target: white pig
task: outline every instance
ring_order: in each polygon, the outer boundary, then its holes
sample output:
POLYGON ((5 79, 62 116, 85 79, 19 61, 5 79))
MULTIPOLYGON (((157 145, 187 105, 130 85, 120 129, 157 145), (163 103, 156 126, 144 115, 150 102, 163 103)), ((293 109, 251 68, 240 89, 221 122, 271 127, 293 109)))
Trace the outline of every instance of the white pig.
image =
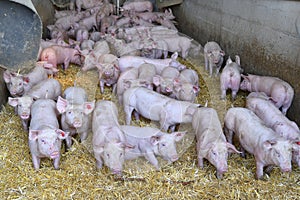
POLYGON ((70 148, 72 144, 72 137, 76 134, 80 134, 80 140, 83 141, 87 138, 89 131, 91 127, 91 113, 94 109, 95 105, 95 101, 89 102, 87 100, 87 96, 86 92, 83 88, 79 87, 68 87, 64 92, 64 99, 60 95, 58 98, 56 107, 58 111, 62 114, 61 119, 61 126, 64 131, 68 131, 70 133, 66 140, 67 147, 70 148))
POLYGON ((217 113, 213 108, 202 107, 197 109, 197 110, 193 115, 192 125, 196 135, 197 145, 197 150, 198 166, 202 168, 204 167, 203 158, 207 159, 212 165, 216 167, 217 173, 217 178, 221 179, 223 175, 228 169, 227 160, 228 156, 228 152, 240 153, 233 145, 227 142, 217 113))
POLYGON ((141 64, 146 63, 153 64, 155 65, 157 74, 161 74, 162 70, 166 67, 170 66, 176 68, 180 71, 186 68, 186 66, 177 61, 178 55, 177 51, 176 53, 172 54, 171 58, 161 59, 153 59, 137 56, 123 56, 120 58, 119 59, 119 66, 121 71, 124 71, 127 67, 131 67, 132 66, 138 68, 141 64))
POLYGON ((183 101, 179 101, 168 97, 151 90, 141 87, 134 87, 136 88, 131 88, 125 91, 123 97, 123 104, 126 117, 126 125, 130 125, 132 112, 135 110, 144 117, 151 120, 159 121, 160 125, 160 128, 166 131, 170 128, 173 132, 176 124, 181 123, 189 123, 193 120, 191 114, 201 105, 183 101))
POLYGON ((300 168, 300 145, 298 144, 300 139, 300 132, 299 128, 296 123, 290 120, 278 110, 276 106, 271 102, 267 99, 258 97, 253 97, 253 91, 251 94, 250 92, 250 96, 251 97, 247 96, 246 107, 254 112, 259 118, 265 122, 266 126, 270 127, 272 129, 279 135, 289 140, 294 141, 296 145, 297 144, 298 148, 293 152, 293 157, 292 161, 295 162, 300 168))
POLYGON ((92 127, 93 135, 92 144, 97 167, 98 169, 102 168, 103 163, 115 174, 122 174, 123 165, 125 158, 125 151, 129 150, 134 147, 126 143, 124 135, 120 128, 118 120, 118 111, 116 106, 113 102, 105 100, 100 100, 102 101, 97 101, 95 109, 93 113, 92 127))
POLYGON ((246 90, 250 92, 263 92, 271 98, 277 108, 281 108, 283 114, 285 115, 291 104, 293 100, 294 94, 294 90, 291 85, 284 81, 276 77, 264 76, 263 76, 248 74, 247 76, 245 75, 240 75, 244 78, 240 85, 240 89, 242 90, 246 90))
POLYGON ((3 73, 3 78, 11 95, 14 97, 19 97, 23 95, 25 93, 30 90, 31 86, 32 87, 41 81, 48 78, 47 72, 44 68, 40 66, 36 66, 32 71, 27 74, 23 75, 7 70, 3 73))
POLYGON ((156 91, 159 93, 167 95, 171 97, 173 97, 173 90, 175 83, 175 79, 179 77, 180 71, 175 68, 171 67, 167 66, 169 67, 166 67, 162 70, 161 75, 155 75, 153 78, 153 83, 156 87, 156 91))
POLYGON ((171 134, 163 132, 157 128, 149 127, 143 127, 129 126, 123 125, 125 126, 121 126, 121 129, 124 133, 127 142, 136 146, 132 150, 125 152, 125 160, 136 158, 140 156, 144 156, 152 165, 154 165, 157 170, 161 169, 155 155, 161 156, 170 163, 175 161, 179 159, 176 148, 176 143, 182 139, 186 133, 186 131, 176 132, 171 133, 171 134))
POLYGON ((216 72, 215 76, 218 76, 219 72, 223 62, 223 58, 225 54, 225 53, 217 43, 213 41, 212 41, 205 43, 204 50, 205 66, 205 70, 209 71, 210 78, 212 76, 213 72, 213 68, 216 68, 216 72))
POLYGON ((30 110, 32 105, 34 101, 32 97, 25 95, 21 97, 16 97, 14 98, 8 97, 8 104, 18 109, 14 109, 16 110, 18 115, 21 119, 24 131, 28 131, 28 126, 30 118, 31 113, 30 110))
POLYGON ((199 84, 199 79, 198 75, 196 71, 191 69, 185 69, 181 71, 178 79, 175 79, 174 86, 174 92, 173 92, 176 99, 185 101, 194 102, 200 91, 199 84))
POLYGON ((291 171, 292 148, 296 148, 295 147, 292 142, 282 137, 277 134, 271 129, 266 126, 263 121, 259 118, 250 110, 246 108, 230 108, 227 112, 225 116, 224 128, 225 132, 228 142, 232 143, 233 135, 234 133, 242 148, 243 154, 244 156, 244 150, 254 155, 256 163, 256 179, 263 179, 263 168, 267 166, 266 173, 269 173, 274 165, 279 166, 282 172, 287 172, 291 171))
POLYGON ((236 97, 237 93, 238 92, 241 80, 241 72, 243 71, 241 67, 240 66, 240 60, 239 56, 236 55, 236 60, 234 63, 229 56, 228 60, 226 61, 226 65, 222 71, 221 75, 220 76, 221 97, 222 100, 225 100, 226 96, 226 91, 229 89, 231 89, 232 95, 232 99, 233 101, 236 97))
POLYGON ((62 92, 62 90, 60 82, 55 79, 51 78, 50 79, 46 79, 37 84, 30 89, 26 94, 27 95, 33 98, 34 100, 42 98, 57 100, 58 96, 60 96, 62 92))
POLYGON ((61 141, 67 137, 69 133, 63 131, 59 129, 59 124, 57 118, 56 106, 54 101, 49 99, 39 99, 33 103, 31 110, 31 116, 32 116, 30 124, 29 135, 29 145, 32 158, 33 165, 36 170, 39 169, 40 165, 41 158, 47 157, 53 159, 53 164, 55 169, 59 169, 60 156, 61 145, 61 141))

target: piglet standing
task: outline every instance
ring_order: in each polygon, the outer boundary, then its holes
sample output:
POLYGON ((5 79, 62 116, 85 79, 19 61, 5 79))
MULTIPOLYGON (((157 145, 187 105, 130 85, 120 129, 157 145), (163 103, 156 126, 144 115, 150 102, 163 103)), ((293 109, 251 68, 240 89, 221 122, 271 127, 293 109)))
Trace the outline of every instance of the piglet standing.
POLYGON ((240 66, 240 59, 236 54, 235 61, 234 63, 229 56, 228 60, 226 61, 226 65, 222 71, 221 75, 220 76, 221 97, 222 100, 225 100, 226 96, 226 91, 229 89, 231 89, 232 95, 232 99, 233 101, 236 97, 237 93, 238 92, 241 80, 241 72, 243 71, 241 67, 240 66))
POLYGON ((40 165, 41 158, 47 157, 53 159, 53 164, 55 169, 59 169, 60 156, 61 145, 61 141, 67 137, 69 133, 63 131, 59 129, 59 124, 57 119, 56 104, 53 100, 47 99, 39 99, 33 103, 31 110, 31 114, 32 116, 30 124, 29 135, 29 145, 32 158, 33 165, 36 170, 39 169, 40 165))
POLYGON ((59 96, 57 102, 56 106, 58 111, 62 114, 61 119, 61 123, 62 129, 70 133, 66 139, 66 143, 68 148, 70 148, 72 143, 72 137, 76 134, 80 134, 80 140, 83 141, 87 138, 89 129, 91 128, 91 114, 94 109, 95 105, 95 101, 89 102, 87 100, 87 96, 86 92, 83 88, 79 87, 68 87, 64 92, 64 98, 59 96))
POLYGON ((8 104, 18 109, 15 109, 22 122, 23 128, 26 131, 28 131, 28 127, 30 119, 31 112, 30 109, 34 101, 32 97, 30 96, 25 95, 21 97, 17 97, 11 98, 13 97, 8 97, 8 104))
POLYGON ((292 142, 282 137, 277 134, 271 129, 265 126, 264 122, 254 114, 251 110, 244 108, 230 108, 227 112, 225 116, 224 125, 225 134, 228 140, 228 142, 232 143, 234 133, 239 142, 242 148, 243 154, 244 155, 244 150, 254 155, 256 163, 256 179, 263 179, 263 171, 264 167, 267 167, 265 171, 266 173, 270 173, 274 165, 279 166, 282 172, 290 172, 291 170, 292 149, 295 147, 292 142))
POLYGON ((246 107, 254 112, 261 120, 265 122, 266 126, 270 127, 272 129, 279 135, 293 142, 297 148, 293 151, 292 157, 292 161, 297 164, 298 167, 300 167, 300 143, 299 145, 300 137, 300 132, 299 128, 296 123, 290 120, 284 115, 276 107, 268 98, 264 97, 259 97, 262 94, 253 94, 256 92, 251 92, 247 97, 246 103, 246 107))
POLYGON ((53 46, 43 49, 41 53, 41 61, 46 61, 54 67, 57 68, 57 65, 60 64, 64 64, 63 69, 67 69, 68 68, 70 63, 81 65, 81 55, 79 51, 79 46, 78 49, 77 49, 66 47, 61 46, 57 45, 53 45, 53 46))
POLYGON ((207 159, 210 163, 216 167, 217 173, 217 178, 221 179, 223 175, 228 169, 227 160, 228 156, 228 152, 240 153, 233 145, 227 142, 224 134, 222 128, 221 124, 216 111, 212 108, 202 107, 197 109, 197 111, 193 114, 192 125, 195 131, 197 143, 198 165, 199 167, 203 168, 203 158, 207 159))
POLYGON ((126 142, 124 135, 120 128, 118 120, 118 111, 116 106, 113 102, 105 100, 97 101, 95 109, 93 113, 92 125, 93 137, 92 142, 94 154, 96 160, 96 164, 98 169, 102 168, 103 163, 115 174, 122 174, 123 165, 125 158, 125 152, 133 147, 126 142))
POLYGON ((213 73, 213 68, 216 68, 216 72, 215 76, 218 76, 219 72, 223 62, 223 58, 225 54, 225 53, 217 43, 213 41, 212 41, 205 43, 204 50, 205 68, 205 70, 209 70, 209 74, 211 78, 212 75, 213 73))
POLYGON ((281 108, 283 114, 286 115, 286 113, 289 108, 290 107, 293 100, 294 94, 294 90, 291 85, 284 81, 276 77, 264 76, 262 76, 249 74, 247 75, 241 75, 243 79, 243 80, 240 85, 240 89, 242 90, 246 90, 250 92, 264 92, 267 96, 271 97, 271 99, 277 108, 281 108))
POLYGON ((111 54, 104 54, 99 57, 97 66, 99 74, 99 79, 100 89, 101 93, 104 93, 104 85, 111 86, 112 86, 113 90, 114 93, 115 91, 118 79, 120 75, 120 71, 118 63, 118 59, 115 55, 111 54))
POLYGON ((14 97, 16 98, 9 97, 8 100, 8 104, 16 108, 17 112, 21 119, 24 130, 28 131, 28 126, 30 119, 31 112, 30 111, 32 103, 33 105, 34 100, 41 99, 50 99, 57 100, 58 96, 61 95, 61 86, 59 82, 55 79, 45 79, 31 88, 31 90, 26 93, 21 97, 14 97))
POLYGON ((144 156, 152 165, 154 165, 157 170, 161 169, 160 168, 158 160, 156 159, 156 155, 161 157, 171 163, 176 161, 179 157, 176 148, 176 142, 182 140, 187 131, 175 132, 171 133, 171 134, 160 131, 158 128, 148 127, 143 127, 129 126, 123 125, 125 126, 121 126, 121 129, 124 133, 127 142, 136 146, 130 150, 125 153, 125 159, 127 160, 136 158, 140 156, 144 156))

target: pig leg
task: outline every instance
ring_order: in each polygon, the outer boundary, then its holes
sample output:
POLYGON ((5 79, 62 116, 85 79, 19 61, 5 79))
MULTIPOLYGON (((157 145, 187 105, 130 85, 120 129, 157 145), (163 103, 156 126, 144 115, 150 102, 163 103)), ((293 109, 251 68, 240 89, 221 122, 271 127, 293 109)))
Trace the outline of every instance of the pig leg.
POLYGON ((231 129, 230 131, 224 124, 224 131, 227 141, 231 144, 233 144, 232 141, 234 133, 231 129))
POLYGON ((273 165, 270 165, 265 168, 265 173, 269 175, 270 177, 270 174, 274 167, 273 165))
POLYGON ((136 111, 133 111, 134 115, 136 120, 140 120, 139 115, 140 114, 136 111))
POLYGON ((71 59, 67 58, 64 60, 64 64, 63 69, 66 70, 69 66, 70 60, 71 59))
POLYGON ((26 131, 28 131, 28 127, 29 121, 28 119, 23 119, 25 120, 22 120, 23 129, 26 131))
POLYGON ((126 117, 126 125, 130 125, 131 121, 132 111, 133 113, 134 108, 130 106, 124 106, 124 109, 126 117))
POLYGON ((80 140, 82 143, 85 139, 86 141, 87 135, 88 137, 88 132, 86 131, 87 132, 82 132, 80 135, 80 140))
POLYGON ((258 179, 262 180, 263 178, 263 169, 264 165, 260 161, 256 160, 256 179, 258 179))
POLYGON ((213 71, 214 66, 212 62, 209 62, 209 76, 212 77, 213 71))
POLYGON ((216 72, 215 76, 216 78, 219 74, 220 68, 221 70, 221 65, 216 67, 216 72))
POLYGON ((100 80, 100 90, 103 95, 104 92, 104 81, 102 80, 100 80))
POLYGON ((205 53, 204 57, 205 61, 205 70, 208 71, 209 63, 207 55, 205 53))
POLYGON ((287 111, 291 105, 291 101, 287 102, 289 103, 283 105, 281 109, 283 114, 286 115, 287 111))
POLYGON ((165 131, 169 131, 168 130, 171 124, 168 122, 167 121, 167 115, 165 111, 161 111, 160 122, 160 128, 165 131))
POLYGON ((151 164, 155 166, 156 170, 158 170, 159 172, 160 168, 158 162, 158 161, 153 153, 154 152, 146 152, 145 157, 151 164))
POLYGON ((225 100, 226 96, 226 89, 225 88, 221 88, 221 100, 225 100))
POLYGON ((73 137, 69 136, 65 139, 67 148, 68 149, 71 147, 72 143, 72 138, 73 137))
POLYGON ((36 171, 37 170, 38 170, 40 166, 40 160, 42 160, 38 157, 34 155, 32 155, 32 159, 33 165, 36 171))
POLYGON ((55 169, 58 170, 59 168, 60 156, 59 156, 53 160, 53 164, 55 169))
POLYGON ((237 95, 237 91, 236 90, 232 90, 232 101, 234 101, 237 95))

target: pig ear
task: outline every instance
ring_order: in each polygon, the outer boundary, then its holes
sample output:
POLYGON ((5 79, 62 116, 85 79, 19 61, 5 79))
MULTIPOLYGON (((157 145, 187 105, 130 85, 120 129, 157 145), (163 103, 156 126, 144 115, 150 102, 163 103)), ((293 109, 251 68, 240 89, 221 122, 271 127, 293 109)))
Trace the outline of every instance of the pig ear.
POLYGON ((20 98, 14 98, 8 97, 8 104, 14 107, 18 105, 19 99, 20 98))
POLYGON ((240 63, 240 58, 237 54, 235 57, 235 61, 238 65, 242 65, 240 63))
POLYGON ((171 134, 175 137, 175 141, 177 142, 181 140, 182 138, 183 140, 183 138, 187 132, 188 131, 184 131, 180 132, 174 132, 171 134))
POLYGON ((33 141, 36 140, 37 140, 38 136, 38 134, 42 131, 40 130, 29 130, 29 140, 33 141))
POLYGON ((186 109, 186 110, 185 114, 188 115, 193 115, 196 111, 196 109, 199 109, 194 107, 196 106, 192 105, 190 106, 186 109))
POLYGON ((249 79, 247 75, 241 74, 241 76, 244 80, 245 79, 249 81, 249 79))
POLYGON ((225 56, 225 52, 222 50, 221 49, 220 54, 223 56, 225 56))
POLYGON ((172 60, 176 60, 178 57, 178 52, 176 52, 172 54, 171 57, 172 60))
POLYGON ((56 107, 60 114, 61 114, 65 112, 66 112, 66 108, 68 104, 68 101, 60 96, 59 95, 57 102, 56 107))
POLYGON ((6 70, 3 74, 4 81, 7 83, 9 83, 11 80, 11 75, 10 71, 6 70))
POLYGON ((131 79, 124 79, 123 82, 123 86, 125 89, 129 89, 131 87, 132 81, 131 79))
POLYGON ((226 62, 226 66, 227 65, 231 63, 232 63, 231 57, 229 56, 226 62))
POLYGON ((295 142, 294 140, 292 147, 294 152, 295 151, 299 151, 300 147, 300 140, 296 140, 295 142))
POLYGON ((243 152, 238 151, 235 147, 235 146, 230 143, 226 142, 226 147, 227 145, 228 152, 233 153, 237 153, 241 154, 243 152))
POLYGON ((93 145, 94 147, 94 151, 95 153, 99 153, 99 154, 103 153, 104 149, 104 144, 101 144, 97 145, 93 145))
POLYGON ((155 75, 154 77, 153 75, 153 83, 155 86, 159 86, 161 81, 161 77, 159 75, 155 75))
POLYGON ((47 29, 50 31, 52 31, 54 29, 55 25, 47 25, 47 29))
POLYGON ((63 130, 57 129, 55 130, 56 134, 57 132, 58 138, 62 140, 67 138, 69 136, 69 132, 64 132, 63 130))
POLYGON ((274 140, 268 140, 263 143, 264 147, 268 149, 268 150, 273 147, 271 146, 274 145, 278 142, 274 140))
POLYGON ((154 146, 154 145, 158 145, 161 139, 161 137, 159 136, 152 136, 150 139, 151 144, 154 146))
POLYGON ((27 84, 31 81, 30 80, 29 77, 25 76, 23 78, 24 83, 27 84))
POLYGON ((194 85, 193 86, 193 91, 196 95, 200 90, 200 88, 198 86, 194 85))
POLYGON ((95 105, 95 100, 91 102, 85 102, 84 105, 84 113, 87 115, 91 113, 94 109, 95 105))
POLYGON ((120 70, 119 66, 116 64, 113 65, 116 70, 120 70))
POLYGON ((121 147, 126 151, 128 152, 129 151, 135 148, 135 145, 132 145, 128 143, 121 143, 121 147))

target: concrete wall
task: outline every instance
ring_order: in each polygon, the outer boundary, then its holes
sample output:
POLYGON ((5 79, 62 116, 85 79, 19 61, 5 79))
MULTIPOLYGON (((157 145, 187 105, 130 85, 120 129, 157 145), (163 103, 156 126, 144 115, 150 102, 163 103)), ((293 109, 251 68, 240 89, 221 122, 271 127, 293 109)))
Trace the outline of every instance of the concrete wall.
POLYGON ((233 56, 237 54, 241 56, 241 63, 247 73, 252 73, 260 75, 269 75, 276 76, 285 80, 291 84, 295 90, 295 97, 292 105, 288 112, 288 116, 300 124, 300 83, 299 79, 300 73, 300 1, 256 0, 250 0, 246 1, 242 0, 185 0, 181 5, 172 7, 174 13, 179 24, 179 30, 193 38, 203 45, 208 41, 214 40, 220 43, 220 46, 225 50, 227 55, 233 56))

